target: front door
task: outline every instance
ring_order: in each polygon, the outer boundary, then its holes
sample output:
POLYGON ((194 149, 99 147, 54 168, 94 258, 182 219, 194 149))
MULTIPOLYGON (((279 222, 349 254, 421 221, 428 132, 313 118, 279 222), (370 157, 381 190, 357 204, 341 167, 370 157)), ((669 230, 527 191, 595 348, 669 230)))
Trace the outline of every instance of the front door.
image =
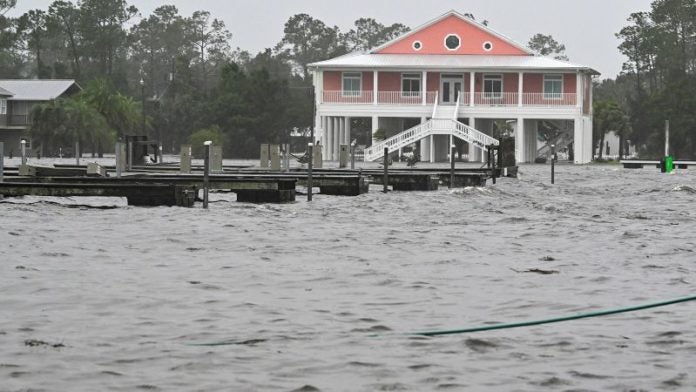
POLYGON ((462 91, 463 79, 461 75, 444 75, 441 79, 440 99, 440 103, 445 105, 449 104, 454 105, 462 91))

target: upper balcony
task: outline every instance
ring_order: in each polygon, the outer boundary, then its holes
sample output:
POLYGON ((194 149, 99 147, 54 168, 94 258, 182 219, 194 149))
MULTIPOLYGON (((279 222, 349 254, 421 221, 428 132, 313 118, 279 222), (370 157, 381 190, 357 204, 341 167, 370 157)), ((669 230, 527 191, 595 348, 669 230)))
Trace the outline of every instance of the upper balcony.
POLYGON ((318 104, 330 106, 347 106, 356 105, 364 111, 367 105, 374 105, 380 110, 395 110, 403 112, 408 107, 440 105, 455 105, 458 100, 462 109, 477 107, 495 111, 495 108, 533 108, 568 111, 585 106, 588 89, 581 80, 581 75, 576 73, 545 73, 536 71, 520 72, 499 71, 481 72, 462 70, 453 70, 449 72, 435 72, 422 70, 404 71, 332 71, 322 71, 318 83, 318 104))
MULTIPOLYGON (((441 99, 438 91, 427 91, 424 99, 421 93, 405 93, 401 91, 379 91, 376 95, 372 90, 352 91, 338 91, 323 91, 320 103, 335 105, 390 105, 394 106, 411 105, 431 105, 438 101, 438 105, 456 104, 457 95, 453 96, 453 100, 441 99)), ((468 92, 462 92, 460 100, 461 106, 480 107, 572 107, 577 105, 577 93, 525 93, 519 94, 515 92, 511 93, 496 93, 476 92, 472 95, 468 92)))

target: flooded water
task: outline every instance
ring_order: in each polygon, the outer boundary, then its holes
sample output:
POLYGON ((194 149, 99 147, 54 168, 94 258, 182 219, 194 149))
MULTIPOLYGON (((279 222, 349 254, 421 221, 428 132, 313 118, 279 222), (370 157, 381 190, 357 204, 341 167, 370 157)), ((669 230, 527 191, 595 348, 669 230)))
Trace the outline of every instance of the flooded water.
POLYGON ((696 302, 632 313, 524 328, 429 338, 404 333, 530 320, 693 295, 696 281, 696 170, 666 175, 653 168, 626 171, 616 166, 558 166, 556 186, 549 185, 549 166, 521 166, 519 180, 505 179, 493 186, 452 191, 379 193, 379 186, 359 197, 316 196, 310 205, 299 194, 297 203, 282 205, 237 204, 231 194, 214 194, 210 209, 128 207, 92 208, 79 205, 112 205, 114 201, 42 199, 5 200, 0 207, 0 391, 131 391, 135 390, 236 391, 368 391, 391 390, 554 391, 692 391, 696 389, 696 302))

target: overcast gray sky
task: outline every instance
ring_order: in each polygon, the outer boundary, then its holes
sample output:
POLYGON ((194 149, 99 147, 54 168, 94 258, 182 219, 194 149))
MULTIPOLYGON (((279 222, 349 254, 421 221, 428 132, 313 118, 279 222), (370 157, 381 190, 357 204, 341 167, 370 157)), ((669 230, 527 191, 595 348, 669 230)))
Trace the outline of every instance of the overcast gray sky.
MULTIPOLYGON (((571 61, 592 67, 601 72, 603 78, 617 76, 625 59, 616 49, 619 42, 613 35, 626 25, 626 20, 630 13, 648 9, 652 0, 422 0, 294 0, 290 1, 274 0, 128 0, 145 15, 162 4, 175 4, 182 15, 188 15, 199 9, 210 11, 213 17, 224 20, 229 30, 233 33, 232 46, 255 52, 274 45, 282 38, 284 24, 290 16, 299 13, 306 13, 330 25, 336 25, 346 32, 357 18, 372 17, 384 24, 400 22, 413 28, 452 9, 465 13, 473 13, 478 20, 487 19, 491 27, 523 44, 535 33, 551 34, 560 42, 565 44, 571 61)), ((46 9, 53 0, 19 0, 13 16, 34 8, 46 9)))

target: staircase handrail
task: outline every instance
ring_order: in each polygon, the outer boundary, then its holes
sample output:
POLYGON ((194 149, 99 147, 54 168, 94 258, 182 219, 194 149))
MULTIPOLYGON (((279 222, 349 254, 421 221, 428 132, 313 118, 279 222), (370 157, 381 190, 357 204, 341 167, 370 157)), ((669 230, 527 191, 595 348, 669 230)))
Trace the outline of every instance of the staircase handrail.
POLYGON ((440 134, 444 131, 485 151, 488 145, 499 145, 499 141, 496 139, 467 125, 455 120, 447 119, 431 119, 424 123, 417 125, 390 138, 381 141, 369 147, 364 150, 364 161, 372 161, 383 156, 383 151, 386 146, 391 151, 401 148, 431 135, 440 134))
POLYGON ((433 108, 433 112, 431 118, 435 118, 437 110, 439 98, 439 91, 437 91, 435 95, 434 105, 433 108))
POLYGON ((453 113, 453 117, 452 119, 453 121, 457 121, 459 109, 460 108, 461 92, 459 92, 457 97, 455 109, 453 113))

